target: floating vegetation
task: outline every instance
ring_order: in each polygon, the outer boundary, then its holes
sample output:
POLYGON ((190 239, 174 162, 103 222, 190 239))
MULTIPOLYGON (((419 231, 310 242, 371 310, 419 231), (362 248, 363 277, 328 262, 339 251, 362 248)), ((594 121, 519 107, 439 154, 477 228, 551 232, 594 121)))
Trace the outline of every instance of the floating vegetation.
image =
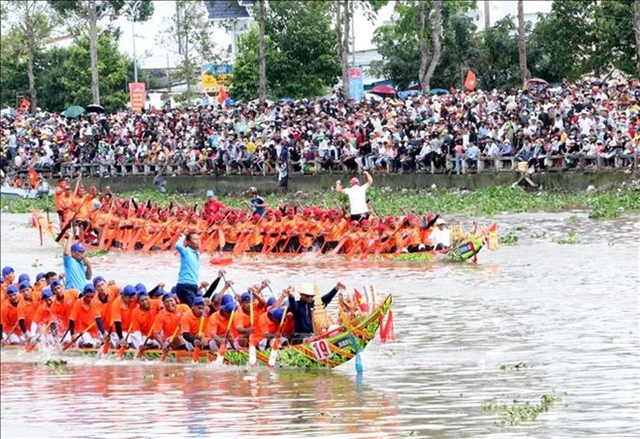
POLYGON ((533 232, 530 236, 531 239, 546 239, 548 236, 546 231, 542 231, 540 232, 533 232))
POLYGON ((495 423, 503 427, 510 425, 516 425, 525 422, 533 422, 537 420, 538 416, 542 413, 548 412, 551 407, 555 404, 562 401, 562 397, 553 393, 548 393, 541 395, 539 403, 533 403, 526 401, 515 399, 508 403, 501 403, 495 399, 487 401, 483 404, 483 410, 497 414, 500 419, 495 423))
POLYGON ((52 368, 51 374, 56 375, 66 375, 70 372, 66 369, 67 361, 63 360, 48 359, 43 365, 52 368))
POLYGON ((516 245, 519 239, 517 235, 516 235, 511 231, 504 235, 499 237, 499 243, 502 245, 516 245))
POLYGON ((560 244, 575 244, 579 242, 576 236, 576 232, 573 230, 569 230, 566 237, 560 238, 554 241, 560 244))
POLYGON ((43 266, 43 264, 36 258, 32 264, 31 265, 32 267, 37 268, 43 266))
POLYGON ((147 381, 155 379, 155 375, 153 374, 146 374, 142 376, 143 381, 144 380, 147 381))
POLYGON ((519 362, 518 364, 512 365, 503 364, 500 366, 500 370, 504 371, 513 370, 520 370, 532 367, 523 362, 519 362))

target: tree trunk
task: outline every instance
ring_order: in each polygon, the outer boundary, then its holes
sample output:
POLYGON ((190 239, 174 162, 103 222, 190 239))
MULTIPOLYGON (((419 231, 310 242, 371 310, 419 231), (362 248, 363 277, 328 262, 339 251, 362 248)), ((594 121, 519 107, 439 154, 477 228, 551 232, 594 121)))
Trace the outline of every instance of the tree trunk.
POLYGON ((25 24, 27 44, 27 71, 29 86, 29 91, 31 103, 30 106, 31 112, 35 112, 37 105, 37 92, 35 84, 34 67, 34 59, 36 47, 34 23, 36 6, 35 2, 29 2, 25 4, 25 24))
POLYGON ((342 78, 342 89, 345 100, 348 100, 350 96, 348 70, 349 70, 348 61, 348 54, 345 54, 344 37, 345 28, 348 33, 348 25, 345 25, 345 21, 348 20, 347 13, 348 15, 348 4, 340 0, 335 0, 336 16, 336 22, 335 27, 337 43, 337 52, 341 66, 342 78), (343 12, 343 4, 345 9, 343 12))
POLYGON ((264 104, 267 98, 267 85, 266 62, 266 57, 265 24, 265 0, 258 0, 258 11, 259 33, 259 42, 258 55, 259 69, 258 73, 259 75, 258 94, 260 106, 264 104))
POLYGON ((525 30, 525 26, 523 4, 523 0, 518 0, 517 8, 518 7, 517 13, 518 17, 518 37, 519 59, 520 73, 521 71, 522 86, 523 90, 526 87, 528 78, 527 61, 526 45, 525 30))
POLYGON ((91 84, 93 103, 98 105, 100 104, 99 85, 98 59, 97 49, 98 43, 98 36, 97 27, 98 15, 97 11, 96 0, 88 0, 88 5, 89 9, 88 11, 89 33, 90 51, 91 71, 91 84))
POLYGON ((351 28, 351 20, 353 20, 353 9, 352 11, 353 4, 348 0, 344 0, 344 10, 342 16, 342 51, 340 59, 340 65, 342 68, 342 90, 345 100, 349 100, 351 92, 349 89, 349 32, 351 28))
POLYGON ((634 0, 634 27, 636 46, 636 66, 638 79, 640 80, 640 0, 634 0))
POLYGON ((440 61, 441 54, 442 12, 442 0, 433 0, 433 23, 432 31, 433 53, 429 60, 429 52, 425 34, 426 28, 426 7, 425 0, 419 0, 420 40, 420 44, 421 60, 419 74, 419 80, 423 93, 428 93, 430 89, 430 81, 440 61))

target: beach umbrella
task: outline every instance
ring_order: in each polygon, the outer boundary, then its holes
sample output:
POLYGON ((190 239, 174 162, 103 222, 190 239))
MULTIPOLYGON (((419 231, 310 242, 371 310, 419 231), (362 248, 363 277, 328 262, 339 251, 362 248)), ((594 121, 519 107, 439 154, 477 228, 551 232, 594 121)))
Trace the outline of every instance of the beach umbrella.
POLYGON ((431 95, 447 95, 451 93, 447 90, 440 88, 434 88, 436 89, 431 89, 429 93, 431 95))
POLYGON ((370 94, 371 93, 384 96, 387 95, 395 96, 396 92, 396 91, 392 86, 388 85, 379 85, 374 87, 370 90, 370 94))
POLYGON ((281 98, 279 101, 279 103, 282 103, 286 104, 291 103, 295 103, 295 100, 291 98, 281 98))
POLYGON ((376 94, 365 92, 364 94, 364 98, 365 100, 374 101, 379 102, 377 101, 382 101, 383 99, 382 97, 376 94))
POLYGON ((74 105, 69 107, 61 114, 64 116, 68 118, 74 118, 78 117, 82 114, 85 113, 85 109, 80 106, 74 105))
POLYGON ((89 113, 95 113, 102 114, 105 112, 104 108, 100 105, 96 104, 92 104, 88 106, 87 105, 86 112, 89 113))
POLYGON ((227 106, 235 106, 236 104, 236 100, 235 102, 232 98, 229 97, 224 101, 224 105, 227 106))

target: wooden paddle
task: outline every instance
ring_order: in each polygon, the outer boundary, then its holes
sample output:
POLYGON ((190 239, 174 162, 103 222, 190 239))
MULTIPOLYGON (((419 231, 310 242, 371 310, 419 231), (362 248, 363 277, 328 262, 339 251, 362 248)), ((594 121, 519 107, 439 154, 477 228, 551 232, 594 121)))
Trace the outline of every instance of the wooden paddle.
POLYGON ((152 335, 157 322, 158 316, 160 314, 156 315, 156 316, 147 336, 143 343, 140 346, 136 355, 136 359, 138 359, 142 358, 144 352, 144 348, 146 345, 151 335, 152 335))
POLYGON ((272 368, 276 365, 277 355, 280 343, 281 334, 284 322, 286 319, 288 308, 289 307, 285 305, 283 315, 281 318, 278 329, 275 335, 270 355, 268 362, 268 368, 272 368))
POLYGON ((40 340, 45 331, 48 329, 52 322, 49 322, 43 329, 34 342, 25 346, 25 351, 27 352, 31 352, 33 351, 40 340))
POLYGON ((62 350, 63 352, 69 349, 76 342, 88 331, 94 326, 96 325, 96 322, 94 321, 83 331, 79 334, 73 339, 64 346, 62 350))
MULTIPOLYGON (((249 363, 251 366, 255 366, 257 362, 257 357, 256 346, 250 343, 249 346, 249 363)), ((254 317, 253 302, 254 298, 253 297, 253 293, 249 293, 251 294, 250 311, 250 325, 253 330, 254 327, 254 317)))
POLYGON ((109 330, 108 333, 106 342, 104 342, 102 349, 102 353, 103 355, 107 355, 109 353, 110 347, 110 342, 111 330, 109 330))
POLYGON ((219 347, 217 353, 216 364, 220 365, 223 364, 224 358, 226 352, 228 335, 232 324, 235 313, 235 310, 233 310, 230 315, 223 341, 219 347))
MULTIPOLYGON (((179 322, 174 332, 169 339, 169 346, 170 348, 171 344, 175 338, 180 328, 180 324, 179 322)), ((163 350, 163 353, 160 359, 160 361, 164 362, 166 360, 168 353, 168 348, 167 350, 163 350)))
POLYGON ((9 338, 13 333, 18 326, 19 324, 19 319, 8 334, 7 332, 6 340, 10 339, 9 338))
POLYGON ((128 341, 131 331, 133 323, 131 321, 127 332, 127 336, 125 337, 124 344, 119 348, 118 353, 118 358, 123 358, 124 354, 127 349, 128 341))
MULTIPOLYGON (((193 360, 196 364, 199 360, 199 359, 201 352, 202 346, 201 344, 194 347, 193 358, 193 360)), ((200 337, 202 337, 204 327, 205 319, 205 313, 204 310, 200 320, 198 335, 200 337)), ((202 339, 201 342, 202 344, 202 339)))

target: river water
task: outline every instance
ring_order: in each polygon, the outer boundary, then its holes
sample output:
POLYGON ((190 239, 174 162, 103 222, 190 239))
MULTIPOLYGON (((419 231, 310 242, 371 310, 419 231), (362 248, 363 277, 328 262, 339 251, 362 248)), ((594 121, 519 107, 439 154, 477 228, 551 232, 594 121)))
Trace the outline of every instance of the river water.
MULTIPOLYGON (((373 283, 380 292, 394 293, 395 341, 382 344, 376 339, 363 354, 364 373, 359 376, 350 362, 333 371, 259 370, 201 365, 132 364, 113 360, 73 359, 61 370, 41 364, 52 356, 46 353, 2 352, 0 383, 1 437, 96 438, 286 437, 385 438, 406 437, 437 438, 626 438, 640 436, 639 217, 629 217, 614 221, 592 221, 583 212, 496 216, 502 236, 510 231, 519 241, 492 253, 482 251, 478 264, 361 262, 309 258, 293 261, 236 261, 226 269, 238 287, 269 278, 277 289, 311 280, 327 291, 339 280, 352 287, 373 283), (562 397, 535 421, 515 422, 499 406, 514 407, 522 403, 539 404, 542 394, 562 397)), ((1 266, 12 265, 17 273, 62 270, 61 248, 46 236, 42 248, 25 215, 1 215, 1 266)), ((140 257, 112 253, 93 258, 94 272, 121 284, 164 281, 171 285, 177 274, 178 258, 171 254, 140 257)), ((203 261, 202 276, 213 279, 218 269, 203 261)))

